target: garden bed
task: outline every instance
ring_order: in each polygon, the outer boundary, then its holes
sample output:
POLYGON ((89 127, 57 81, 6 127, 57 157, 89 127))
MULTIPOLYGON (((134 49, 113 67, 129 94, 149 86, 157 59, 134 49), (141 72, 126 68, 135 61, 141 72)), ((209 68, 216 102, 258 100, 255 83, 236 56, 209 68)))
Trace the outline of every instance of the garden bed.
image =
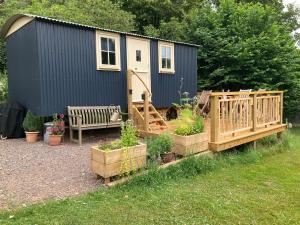
POLYGON ((97 147, 91 147, 91 168, 94 173, 104 178, 106 183, 110 182, 110 178, 117 175, 121 175, 125 172, 129 172, 143 167, 146 165, 146 157, 147 153, 145 144, 140 143, 139 145, 130 147, 117 149, 109 151, 102 150, 97 147), (126 167, 128 168, 121 168, 126 167))

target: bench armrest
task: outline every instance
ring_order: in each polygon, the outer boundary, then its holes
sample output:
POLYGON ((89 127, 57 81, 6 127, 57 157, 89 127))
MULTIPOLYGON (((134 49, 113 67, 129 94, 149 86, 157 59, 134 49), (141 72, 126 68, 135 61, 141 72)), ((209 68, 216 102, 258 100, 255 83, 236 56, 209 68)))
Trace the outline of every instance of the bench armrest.
POLYGON ((78 127, 81 128, 82 122, 82 115, 68 115, 69 119, 69 123, 70 127, 74 126, 72 122, 71 118, 77 118, 78 120, 78 127))

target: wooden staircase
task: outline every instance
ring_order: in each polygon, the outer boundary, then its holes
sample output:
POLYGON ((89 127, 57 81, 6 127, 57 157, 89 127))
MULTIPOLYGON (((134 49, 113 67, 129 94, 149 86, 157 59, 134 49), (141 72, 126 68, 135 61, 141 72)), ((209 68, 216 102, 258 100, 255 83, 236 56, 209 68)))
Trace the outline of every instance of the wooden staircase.
POLYGON ((135 124, 138 128, 140 132, 141 133, 145 135, 152 135, 159 134, 167 129, 167 125, 165 121, 159 113, 152 104, 151 102, 145 103, 147 102, 134 102, 132 108, 133 106, 133 120, 135 124))
POLYGON ((141 137, 157 135, 161 133, 167 129, 167 124, 159 113, 152 104, 151 100, 151 96, 152 96, 151 92, 145 83, 137 73, 132 70, 127 70, 127 87, 128 107, 128 111, 129 119, 131 119, 137 128, 141 137), (133 93, 132 86, 132 77, 135 76, 138 78, 145 88, 142 96, 143 102, 133 102, 132 93, 133 93))

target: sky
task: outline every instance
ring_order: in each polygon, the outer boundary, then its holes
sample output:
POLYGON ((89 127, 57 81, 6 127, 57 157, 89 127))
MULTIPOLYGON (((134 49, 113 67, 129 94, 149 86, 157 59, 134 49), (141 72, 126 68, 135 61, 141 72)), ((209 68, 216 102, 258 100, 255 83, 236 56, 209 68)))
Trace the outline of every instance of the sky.
POLYGON ((283 3, 286 4, 293 4, 299 7, 300 7, 300 0, 283 0, 283 3))

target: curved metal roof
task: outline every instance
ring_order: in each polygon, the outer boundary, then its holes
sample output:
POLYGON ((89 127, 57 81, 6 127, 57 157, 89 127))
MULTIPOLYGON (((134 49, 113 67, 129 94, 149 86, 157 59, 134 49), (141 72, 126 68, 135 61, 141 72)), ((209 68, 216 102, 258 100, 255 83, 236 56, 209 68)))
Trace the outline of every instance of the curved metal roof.
POLYGON ((47 21, 66 25, 79 27, 87 29, 99 30, 104 31, 117 33, 127 35, 133 36, 150 39, 175 43, 180 44, 198 47, 199 45, 188 43, 177 41, 169 40, 150 36, 142 35, 134 33, 120 31, 92 26, 80 24, 79 23, 69 22, 52 18, 41 16, 29 14, 17 14, 9 18, 3 26, 0 32, 0 37, 4 39, 6 35, 10 28, 16 21, 22 17, 28 17, 35 18, 35 19, 47 21))

